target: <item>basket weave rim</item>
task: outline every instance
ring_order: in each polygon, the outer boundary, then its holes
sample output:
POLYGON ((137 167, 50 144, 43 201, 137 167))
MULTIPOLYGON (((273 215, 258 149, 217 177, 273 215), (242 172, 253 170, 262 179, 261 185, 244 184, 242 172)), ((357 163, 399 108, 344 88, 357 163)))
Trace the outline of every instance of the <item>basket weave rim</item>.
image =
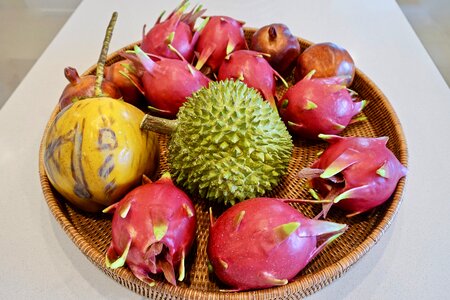
MULTIPOLYGON (((64 231, 87 258, 106 274, 121 284, 127 287, 131 284, 137 285, 142 289, 154 289, 154 292, 177 297, 193 299, 203 298, 214 299, 247 299, 288 296, 302 291, 311 290, 316 292, 344 274, 347 270, 366 254, 380 239, 393 221, 402 202, 402 194, 406 181, 405 177, 400 180, 390 203, 381 222, 364 241, 338 261, 314 273, 302 276, 286 285, 262 290, 248 291, 236 293, 226 293, 214 291, 206 291, 190 288, 174 286, 164 282, 158 282, 153 288, 135 278, 131 278, 121 269, 112 270, 104 267, 104 254, 96 250, 76 229, 60 208, 58 201, 54 196, 52 187, 47 177, 44 166, 45 139, 52 121, 60 110, 57 105, 53 111, 44 131, 39 150, 39 174, 41 186, 47 204, 51 212, 64 231)), ((408 152, 406 140, 398 117, 386 97, 376 85, 360 70, 356 68, 355 76, 358 76, 377 92, 388 109, 390 116, 394 121, 394 129, 400 142, 400 146, 398 159, 404 166, 408 167, 408 152)), ((130 48, 140 42, 135 42, 108 55, 108 59, 117 56, 122 50, 130 48)), ((83 75, 91 72, 97 66, 93 64, 83 75)), ((298 37, 300 42, 309 45, 313 43, 298 37)), ((245 31, 256 31, 256 29, 246 27, 245 31)))

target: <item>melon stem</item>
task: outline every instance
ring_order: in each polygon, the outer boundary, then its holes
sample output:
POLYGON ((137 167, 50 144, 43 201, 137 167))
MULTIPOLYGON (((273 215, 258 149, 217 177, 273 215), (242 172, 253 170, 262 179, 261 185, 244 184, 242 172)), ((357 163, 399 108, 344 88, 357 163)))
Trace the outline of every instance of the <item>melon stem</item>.
POLYGON ((103 96, 102 88, 101 88, 104 75, 104 69, 107 57, 109 46, 111 39, 113 30, 117 19, 118 13, 114 12, 112 16, 108 25, 103 43, 100 55, 97 64, 96 72, 95 93, 95 97, 99 97, 103 96))
POLYGON ((176 120, 172 120, 158 117, 146 114, 143 119, 141 123, 140 128, 143 130, 151 131, 163 134, 170 134, 175 131, 175 130, 178 125, 178 121, 176 120))

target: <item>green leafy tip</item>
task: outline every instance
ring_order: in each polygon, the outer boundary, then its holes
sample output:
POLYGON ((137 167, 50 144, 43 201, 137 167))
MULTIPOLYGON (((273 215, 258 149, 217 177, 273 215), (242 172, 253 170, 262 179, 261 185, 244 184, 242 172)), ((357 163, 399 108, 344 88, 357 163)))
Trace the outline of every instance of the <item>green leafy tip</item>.
POLYGON ((158 224, 160 225, 153 226, 153 231, 156 241, 160 241, 165 235, 167 232, 168 228, 168 224, 158 224))
POLYGON ((299 222, 292 222, 284 224, 278 226, 274 228, 275 234, 279 242, 281 242, 285 240, 286 239, 299 228, 300 224, 299 222))
POLYGON ((131 246, 131 239, 130 239, 126 246, 123 253, 122 254, 118 259, 113 262, 111 262, 108 256, 108 253, 107 253, 105 262, 106 266, 112 269, 116 269, 123 266, 125 264, 128 253, 131 246))

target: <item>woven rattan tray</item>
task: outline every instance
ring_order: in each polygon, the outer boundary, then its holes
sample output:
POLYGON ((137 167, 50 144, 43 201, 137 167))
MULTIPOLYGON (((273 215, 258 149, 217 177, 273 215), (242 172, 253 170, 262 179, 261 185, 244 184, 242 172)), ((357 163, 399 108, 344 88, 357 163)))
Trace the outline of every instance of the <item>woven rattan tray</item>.
MULTIPOLYGON (((105 267, 104 258, 111 236, 111 215, 88 214, 75 209, 65 201, 51 186, 44 170, 44 146, 42 141, 39 156, 39 169, 41 186, 50 210, 65 232, 88 259, 106 274, 124 286, 141 295, 154 299, 245 299, 302 298, 315 292, 340 277, 356 262, 376 244, 393 220, 400 206, 405 179, 401 179, 392 197, 383 205, 370 212, 348 219, 338 208, 332 209, 327 218, 332 221, 349 224, 349 228, 341 237, 328 246, 291 282, 284 286, 262 290, 234 293, 220 293, 219 289, 224 288, 215 277, 208 272, 206 249, 209 228, 208 205, 201 199, 192 197, 195 203, 198 223, 196 241, 187 261, 187 275, 185 281, 175 287, 167 283, 161 278, 155 286, 151 287, 140 281, 126 267, 112 270, 105 267)), ((403 165, 407 166, 407 147, 400 123, 388 100, 372 81, 358 69, 351 88, 369 102, 364 111, 367 120, 349 126, 341 135, 350 136, 365 136, 370 137, 389 136, 388 147, 397 157, 403 165)), ((305 187, 305 180, 296 176, 299 170, 310 165, 317 158, 316 153, 326 147, 326 142, 310 142, 294 139, 295 146, 287 174, 279 185, 268 196, 284 198, 311 198, 305 187)), ((166 158, 168 136, 159 135, 161 155, 160 166, 157 175, 168 169, 166 158)), ((320 211, 320 205, 294 205, 307 216, 312 217, 320 211)), ((45 140, 49 126, 59 112, 56 106, 45 129, 43 140, 45 140)), ((120 60, 119 50, 108 57, 107 65, 120 60)), ((299 39, 303 51, 312 43, 299 39)), ((251 36, 255 29, 246 28, 247 39, 251 36)), ((93 74, 96 66, 92 66, 85 74, 93 74)), ((291 84, 293 78, 286 78, 291 84)), ((282 94, 284 90, 279 90, 277 94, 282 94)), ((130 49, 132 45, 124 48, 130 49)))

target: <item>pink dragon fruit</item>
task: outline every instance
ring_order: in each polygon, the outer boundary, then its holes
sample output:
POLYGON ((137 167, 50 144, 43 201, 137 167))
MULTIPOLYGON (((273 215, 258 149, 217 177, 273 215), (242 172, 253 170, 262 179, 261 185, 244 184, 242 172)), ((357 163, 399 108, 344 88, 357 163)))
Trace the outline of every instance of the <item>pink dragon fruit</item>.
POLYGON ((165 117, 174 118, 182 104, 186 101, 186 97, 190 96, 195 92, 203 87, 207 87, 211 80, 183 59, 181 60, 158 57, 151 55, 155 61, 148 56, 136 45, 134 51, 135 55, 128 53, 121 54, 133 61, 142 74, 142 78, 144 94, 153 111, 165 117))
POLYGON ((330 222, 308 219, 297 210, 281 199, 267 198, 254 198, 239 203, 226 210, 214 223, 211 219, 210 234, 207 249, 209 259, 218 278, 236 291, 264 288, 286 284, 295 276, 327 245, 338 237, 347 229, 347 225, 330 222))
POLYGON ((344 84, 346 77, 316 78, 310 79, 314 72, 312 72, 303 79, 288 89, 282 99, 278 104, 280 115, 290 131, 291 132, 305 138, 314 139, 318 139, 318 134, 337 134, 343 131, 349 124, 358 120, 351 120, 354 116, 361 112, 367 102, 364 100, 356 102, 344 84))
POLYGON ((168 48, 169 43, 188 61, 192 61, 194 54, 194 48, 199 36, 199 32, 204 24, 198 28, 196 32, 193 34, 193 28, 197 18, 204 13, 200 6, 195 7, 191 12, 183 14, 184 12, 189 5, 189 1, 185 0, 168 16, 168 18, 161 22, 161 19, 164 13, 160 15, 153 27, 145 35, 145 25, 144 29, 141 47, 145 52, 168 58, 178 59, 178 56, 168 48))
POLYGON ((222 63, 225 57, 235 50, 247 49, 247 46, 243 29, 243 23, 229 17, 223 16, 212 16, 201 32, 195 48, 199 55, 196 67, 199 70, 205 65, 211 68, 211 72, 216 72, 222 63))
POLYGON ((219 69, 218 76, 218 80, 224 80, 228 78, 237 79, 241 80, 250 87, 254 88, 259 91, 262 95, 271 105, 275 109, 277 109, 275 94, 276 87, 275 76, 281 79, 286 86, 288 85, 284 80, 270 65, 263 57, 262 53, 249 50, 237 50, 226 57, 219 69))
POLYGON ((114 269, 127 265, 137 278, 151 285, 155 284, 155 280, 151 278, 149 274, 163 273, 168 282, 176 286, 176 281, 174 268, 178 268, 178 280, 182 281, 185 275, 185 259, 195 238, 196 220, 194 207, 188 196, 173 184, 167 172, 157 181, 153 183, 148 183, 136 188, 129 193, 120 201, 104 210, 104 212, 114 212, 112 223, 112 242, 106 254, 106 263, 107 267, 114 269))
POLYGON ((316 217, 326 216, 328 211, 333 204, 351 212, 348 216, 356 215, 367 211, 385 202, 393 193, 399 180, 406 175, 407 170, 386 146, 388 137, 373 138, 361 137, 342 137, 334 135, 320 135, 320 137, 331 144, 322 154, 319 159, 312 164, 311 168, 306 168, 300 171, 299 176, 308 178, 312 188, 311 193, 317 199, 328 199, 330 203, 324 204, 323 211, 316 217))

